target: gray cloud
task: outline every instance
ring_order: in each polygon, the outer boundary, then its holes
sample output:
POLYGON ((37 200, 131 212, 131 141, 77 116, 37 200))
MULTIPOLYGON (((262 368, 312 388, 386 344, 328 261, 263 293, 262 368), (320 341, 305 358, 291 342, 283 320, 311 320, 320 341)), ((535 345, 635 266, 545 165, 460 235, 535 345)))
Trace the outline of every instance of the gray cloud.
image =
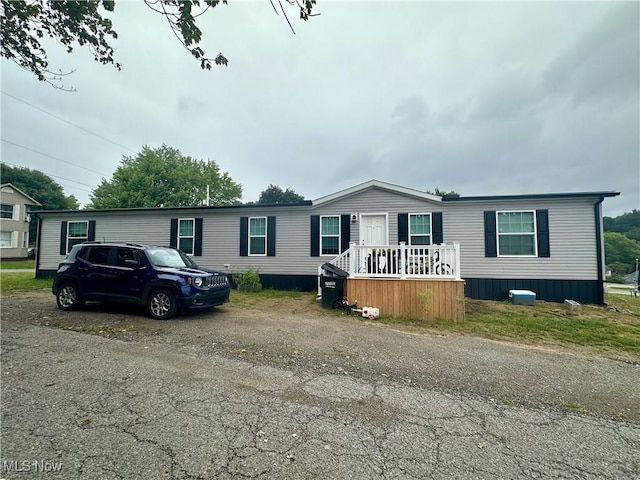
POLYGON ((274 15, 269 2, 248 2, 216 8, 214 15, 202 17, 206 51, 213 54, 221 50, 231 59, 229 67, 205 73, 176 41, 161 18, 137 3, 118 3, 113 21, 120 38, 114 44, 123 72, 95 63, 85 51, 67 55, 55 48, 50 53, 51 63, 63 69, 78 69, 69 79, 79 92, 65 95, 40 83, 11 63, 2 60, 2 90, 118 143, 109 143, 2 95, 2 136, 6 139, 95 171, 90 172, 3 142, 2 160, 59 176, 66 191, 87 202, 90 189, 115 170, 123 155, 134 155, 143 145, 158 146, 165 143, 193 157, 214 160, 244 187, 245 200, 255 200, 269 183, 289 187, 308 198, 316 198, 373 178, 423 190, 439 187, 470 195, 601 190, 620 190, 622 196, 604 202, 605 214, 614 215, 640 207, 639 8, 638 3, 436 3, 426 2, 368 3, 319 3, 320 16, 305 23, 294 22, 296 36, 292 35, 283 19, 274 15))

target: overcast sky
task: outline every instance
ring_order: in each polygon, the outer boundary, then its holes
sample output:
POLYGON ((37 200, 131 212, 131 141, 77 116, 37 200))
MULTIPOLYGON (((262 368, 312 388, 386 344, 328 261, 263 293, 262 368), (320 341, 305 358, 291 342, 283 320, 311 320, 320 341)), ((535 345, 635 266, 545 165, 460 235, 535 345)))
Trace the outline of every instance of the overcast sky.
POLYGON ((620 197, 604 200, 604 215, 615 216, 640 207, 640 6, 639 2, 487 3, 379 2, 318 2, 317 15, 307 23, 299 21, 294 9, 288 10, 296 35, 266 0, 222 5, 200 18, 205 52, 212 57, 221 50, 230 60, 229 66, 204 72, 168 29, 164 20, 141 3, 118 1, 112 19, 119 38, 112 43, 122 71, 94 62, 90 53, 79 48, 70 56, 56 43, 48 50, 51 67, 77 71, 64 81, 78 92, 59 92, 2 58, 2 162, 46 172, 84 205, 102 178, 109 179, 124 155, 133 156, 145 145, 156 147, 164 143, 194 158, 213 160, 243 187, 244 201, 256 200, 269 183, 292 189, 310 200, 374 179, 420 190, 455 190, 463 196, 588 191, 621 191, 620 197), (79 129, 45 112, 85 128, 79 129))

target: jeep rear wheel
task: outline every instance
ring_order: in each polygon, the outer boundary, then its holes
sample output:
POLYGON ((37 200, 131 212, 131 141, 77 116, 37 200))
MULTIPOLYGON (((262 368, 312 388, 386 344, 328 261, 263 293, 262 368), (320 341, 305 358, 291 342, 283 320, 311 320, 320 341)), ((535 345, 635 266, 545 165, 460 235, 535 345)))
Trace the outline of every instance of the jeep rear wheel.
POLYGON ((67 311, 76 310, 81 307, 84 303, 75 284, 70 282, 68 282, 61 285, 61 286, 56 297, 58 308, 67 311))
POLYGON ((160 289, 153 291, 147 302, 147 309, 150 316, 155 319, 164 320, 172 318, 177 313, 177 305, 174 294, 169 289, 160 289))

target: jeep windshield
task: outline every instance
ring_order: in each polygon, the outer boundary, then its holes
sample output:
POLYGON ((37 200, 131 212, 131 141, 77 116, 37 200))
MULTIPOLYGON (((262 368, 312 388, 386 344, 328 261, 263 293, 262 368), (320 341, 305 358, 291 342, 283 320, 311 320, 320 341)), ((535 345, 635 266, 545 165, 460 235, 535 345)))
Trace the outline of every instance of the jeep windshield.
POLYGON ((159 267, 182 268, 188 267, 193 268, 197 266, 189 257, 179 250, 168 248, 158 247, 148 248, 147 252, 150 260, 153 265, 159 267))

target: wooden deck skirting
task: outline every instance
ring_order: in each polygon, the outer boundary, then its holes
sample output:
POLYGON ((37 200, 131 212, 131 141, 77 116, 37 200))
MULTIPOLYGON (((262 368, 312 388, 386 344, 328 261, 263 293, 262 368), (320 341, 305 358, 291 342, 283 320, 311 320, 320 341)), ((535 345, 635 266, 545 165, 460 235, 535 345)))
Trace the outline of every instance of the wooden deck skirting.
POLYGON ((397 279, 375 278, 347 278, 345 284, 345 294, 350 304, 354 303, 357 299, 358 307, 368 306, 379 308, 381 315, 401 316, 428 321, 443 319, 457 321, 464 321, 465 313, 464 280, 444 279, 397 279))

